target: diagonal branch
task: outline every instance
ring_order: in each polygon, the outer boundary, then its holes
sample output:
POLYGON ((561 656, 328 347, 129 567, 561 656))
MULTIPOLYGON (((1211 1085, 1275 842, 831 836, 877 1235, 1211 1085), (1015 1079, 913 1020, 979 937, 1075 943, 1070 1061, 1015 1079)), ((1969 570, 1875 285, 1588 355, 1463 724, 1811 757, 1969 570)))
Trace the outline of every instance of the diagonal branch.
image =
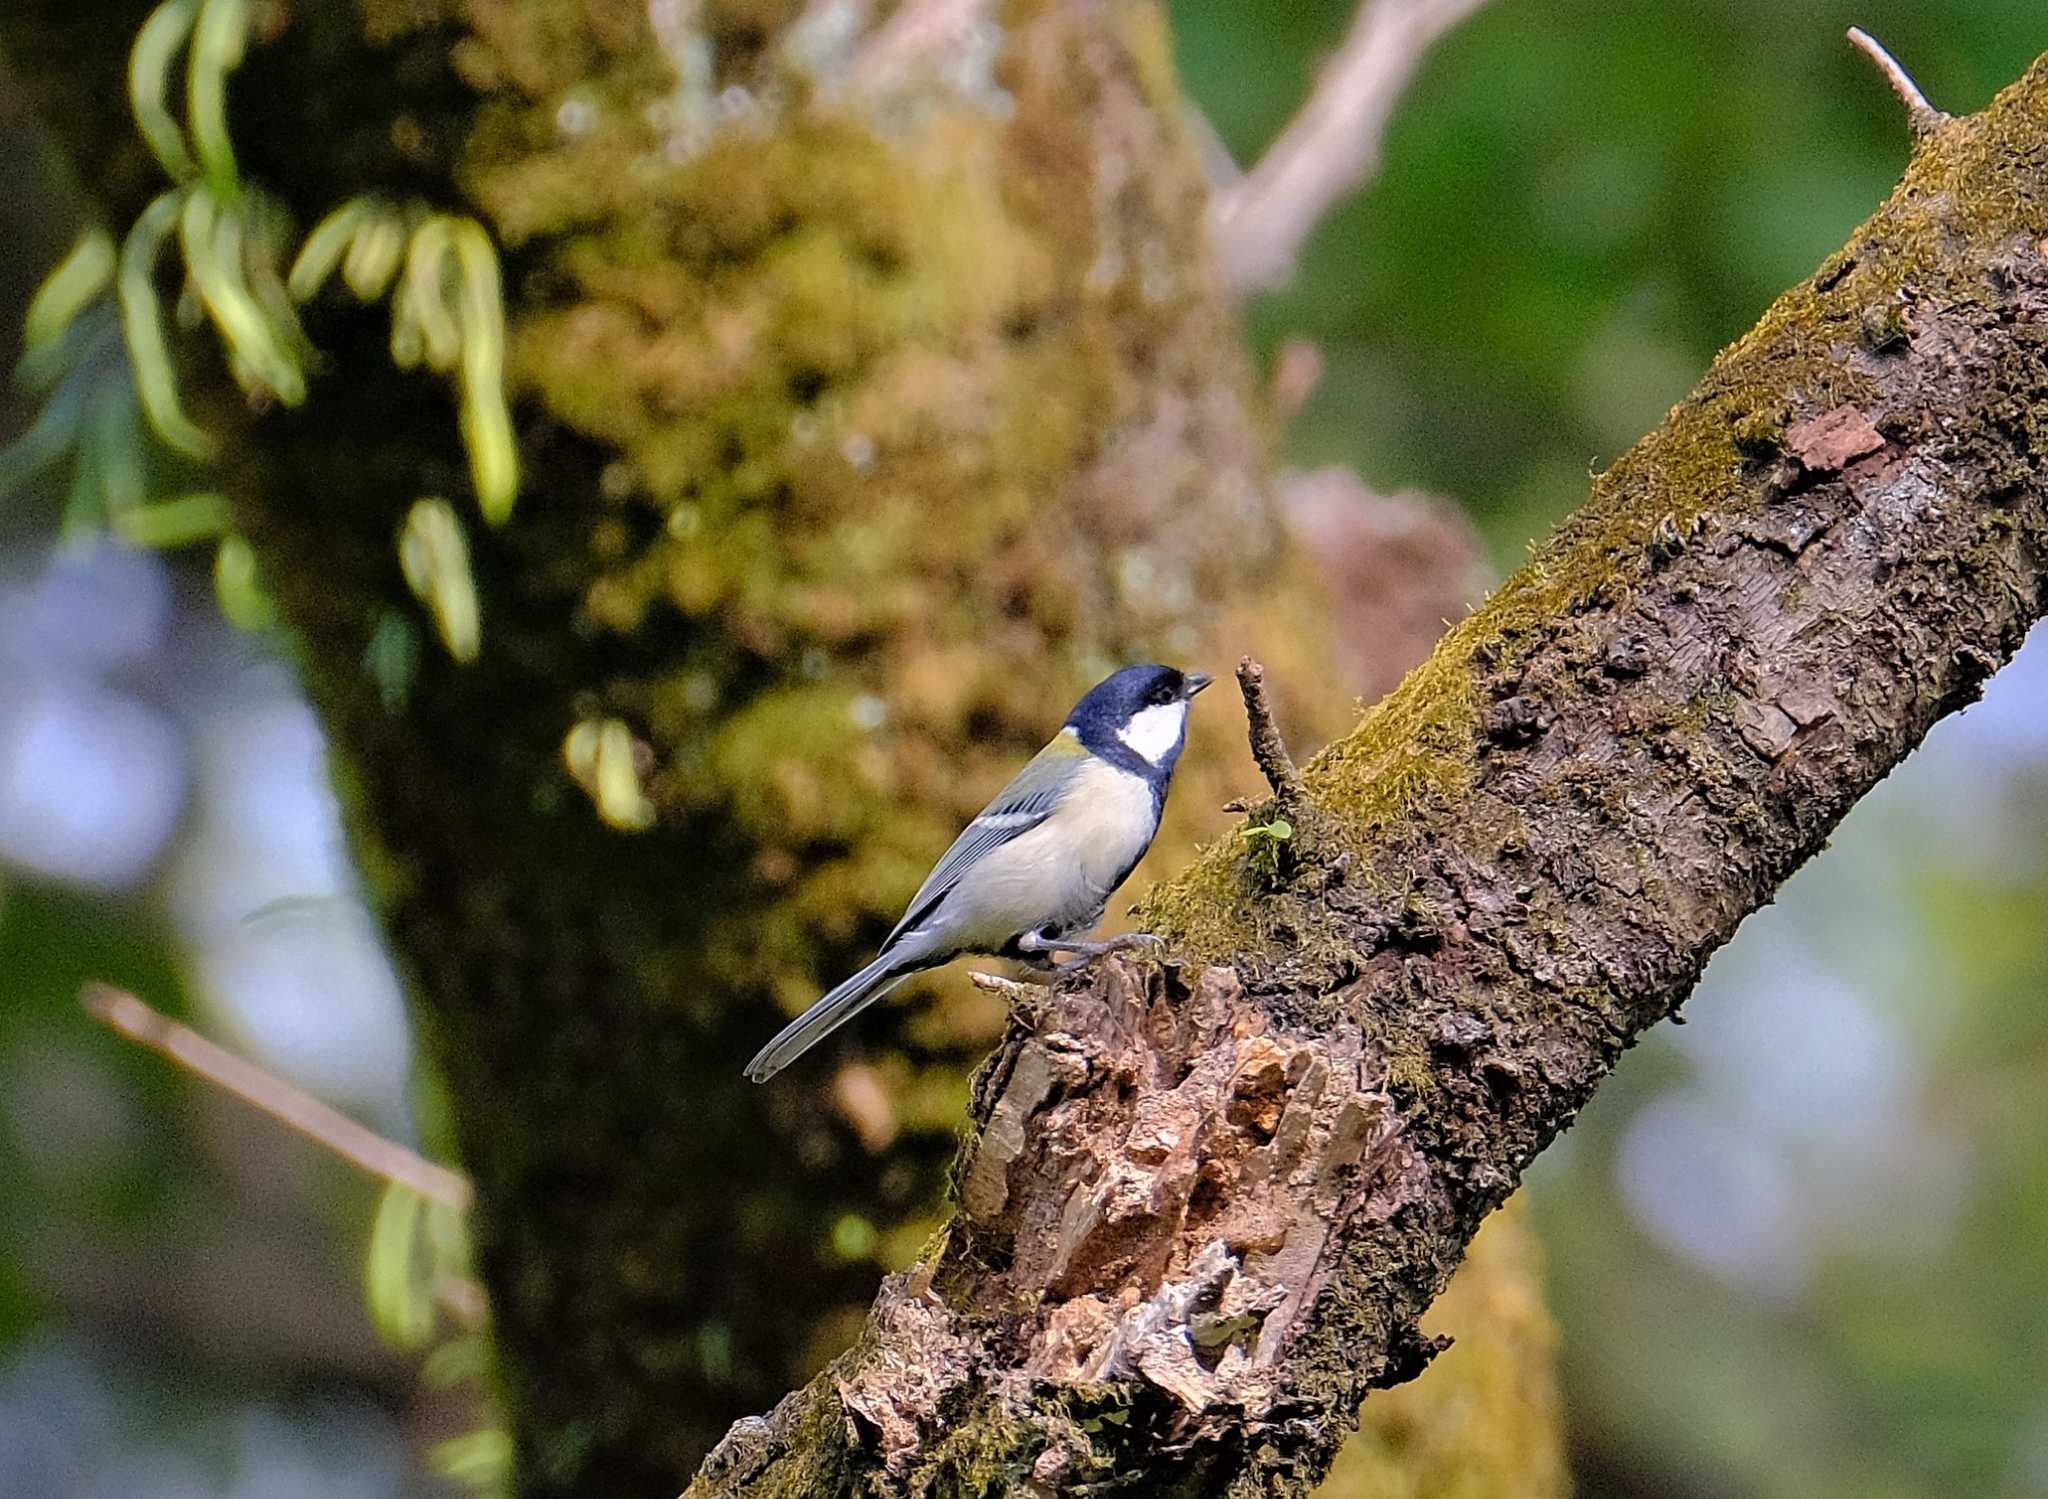
POLYGON ((1257 290, 1285 282, 1304 241, 1325 213, 1377 169, 1384 132, 1394 108, 1434 43, 1486 0, 1363 0, 1343 44, 1321 72, 1309 101, 1252 169, 1216 195, 1212 215, 1220 261, 1231 286, 1257 290))
POLYGON ((886 1281, 860 1343, 768 1416, 740 1422, 704 1464, 691 1495, 887 1492, 1305 1494, 1321 1477, 1365 1393, 1412 1378, 1436 1350, 1416 1329, 1476 1230, 1647 1027, 1679 1010, 1709 957, 1941 717, 1967 704, 2048 606, 2048 337, 2048 56, 1988 108, 1924 139, 1899 190, 1814 279, 1787 292, 1656 430, 1595 481, 1590 502, 1355 730, 1299 771, 1329 827, 1284 875, 1226 838, 1149 901, 1141 919, 1169 942, 1163 967, 1114 960, 1014 1017, 1005 1045, 978 1076, 952 1222, 910 1273, 886 1281))
POLYGON ((474 1190, 467 1178, 365 1127, 311 1095, 227 1050, 148 1005, 136 995, 103 983, 91 983, 80 992, 80 1003, 87 1012, 124 1037, 147 1047, 317 1143, 370 1174, 409 1188, 423 1197, 466 1212, 473 1203, 474 1190))

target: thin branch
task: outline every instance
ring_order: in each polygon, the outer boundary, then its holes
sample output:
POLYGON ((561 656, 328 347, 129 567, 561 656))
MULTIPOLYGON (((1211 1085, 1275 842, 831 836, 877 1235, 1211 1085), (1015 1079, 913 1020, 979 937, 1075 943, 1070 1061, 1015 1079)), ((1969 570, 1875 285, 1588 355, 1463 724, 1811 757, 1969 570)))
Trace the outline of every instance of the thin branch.
POLYGON ((1907 109, 1909 128, 1916 137, 1926 136, 1949 119, 1948 115, 1932 105, 1906 70, 1875 38, 1857 26, 1847 30, 1848 40, 1873 61, 1907 109))
POLYGON ((239 1098, 375 1176, 405 1186, 431 1200, 465 1212, 474 1202, 474 1189, 466 1177, 368 1129, 300 1089, 233 1054, 158 1011, 133 994, 103 983, 89 983, 81 990, 80 1001, 85 1010, 124 1037, 155 1050, 187 1070, 239 1098))
POLYGON ((1217 193, 1212 212, 1219 256, 1227 281, 1242 291, 1283 283, 1309 233, 1329 209, 1376 171, 1386 127, 1394 108, 1433 44, 1486 0, 1363 0, 1344 43, 1324 68, 1306 105, 1243 180, 1217 193))
POLYGON ((1212 121, 1191 99, 1183 102, 1180 115, 1204 169, 1204 174, 1212 192, 1221 193, 1233 188, 1243 180, 1245 173, 1212 121))
POLYGON ((1274 361, 1267 389, 1267 408, 1276 425, 1285 429, 1300 413, 1323 378, 1324 360, 1319 348, 1309 339, 1297 337, 1288 340, 1279 350, 1274 361))
POLYGON ((1247 713, 1251 751, 1258 766, 1283 808, 1297 808, 1303 795, 1300 774, 1287 749, 1267 697, 1263 666, 1248 655, 1240 660, 1236 672, 1247 713))

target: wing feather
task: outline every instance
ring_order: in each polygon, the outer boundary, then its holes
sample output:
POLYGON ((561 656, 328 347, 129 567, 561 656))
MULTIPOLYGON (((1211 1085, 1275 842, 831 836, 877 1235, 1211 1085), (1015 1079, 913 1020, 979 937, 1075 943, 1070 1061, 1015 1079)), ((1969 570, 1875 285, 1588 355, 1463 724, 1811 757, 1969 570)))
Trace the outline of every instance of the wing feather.
POLYGON ((902 920, 890 935, 891 943, 926 917, 974 864, 995 850, 1045 821, 1055 810, 1072 777, 1088 754, 1072 735, 1063 731, 1024 767, 967 826, 939 860, 911 900, 902 920))

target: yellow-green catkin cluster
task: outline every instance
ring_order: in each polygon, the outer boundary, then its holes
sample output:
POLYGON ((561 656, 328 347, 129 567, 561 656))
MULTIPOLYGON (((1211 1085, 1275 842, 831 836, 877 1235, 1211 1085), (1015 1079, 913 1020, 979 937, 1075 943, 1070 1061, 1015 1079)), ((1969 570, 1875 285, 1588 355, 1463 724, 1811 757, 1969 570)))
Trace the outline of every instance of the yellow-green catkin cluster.
POLYGON ((370 193, 350 199, 326 215, 307 235, 293 263, 286 285, 295 301, 311 301, 336 270, 359 302, 390 301, 392 361, 401 372, 420 366, 455 377, 460 394, 459 422, 479 510, 493 526, 508 520, 519 489, 519 463, 504 386, 505 331, 500 270, 495 246, 483 226, 473 218, 393 205, 370 193))
MULTIPOLYGON (((519 462, 504 386, 505 333, 498 257, 490 236, 474 218, 388 204, 372 193, 350 199, 321 219, 300 243, 284 208, 241 170, 228 122, 228 78, 244 62, 257 18, 249 0, 162 0, 142 22, 128 53, 128 105, 136 130, 169 184, 144 207, 118 244, 102 230, 89 230, 47 278, 30 311, 22 383, 51 399, 29 441, 0 456, 0 493, 70 455, 75 475, 65 528, 75 533, 105 527, 134 544, 168 546, 219 538, 214 571, 222 613, 244 628, 267 629, 273 618, 248 543, 230 534, 227 500, 212 492, 162 494, 147 432, 177 459, 204 466, 218 454, 217 439, 187 415, 179 396, 179 366, 162 293, 166 255, 182 274, 179 320, 210 324, 231 375, 253 407, 302 405, 317 358, 297 314, 337 269, 359 301, 391 300, 393 360, 402 371, 419 364, 454 377, 460 392, 460 425, 477 504, 493 525, 508 518, 519 487, 519 462), (97 305, 109 297, 117 308, 122 380, 99 376, 97 305)), ((401 532, 400 565, 457 661, 474 660, 480 618, 460 523, 442 500, 421 500, 401 532)))

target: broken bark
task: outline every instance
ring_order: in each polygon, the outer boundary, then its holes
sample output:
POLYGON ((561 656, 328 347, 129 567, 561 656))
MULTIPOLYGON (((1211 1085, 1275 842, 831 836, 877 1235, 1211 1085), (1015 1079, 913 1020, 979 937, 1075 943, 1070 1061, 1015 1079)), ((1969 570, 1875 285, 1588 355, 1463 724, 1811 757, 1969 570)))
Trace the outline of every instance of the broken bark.
POLYGON ((913 1271, 887 1282, 859 1345, 767 1416, 739 1423, 702 1468, 691 1495, 1078 1492, 1140 1479, 1147 1494, 1300 1494, 1320 1480, 1366 1392, 1411 1378, 1438 1349, 1417 1327, 1477 1228, 1645 1028, 1679 1008, 1708 958, 1942 716, 1971 702, 2048 604, 2048 58, 1979 115, 1930 125, 1897 192, 1812 281, 1788 292, 1651 435, 1594 482, 1591 502, 1352 733, 1301 769, 1318 836, 1281 856, 1227 837, 1149 903, 1146 919, 1169 943, 1161 961, 1109 960, 1076 985, 1017 1008, 1005 1046, 979 1075, 954 1218, 913 1271))

